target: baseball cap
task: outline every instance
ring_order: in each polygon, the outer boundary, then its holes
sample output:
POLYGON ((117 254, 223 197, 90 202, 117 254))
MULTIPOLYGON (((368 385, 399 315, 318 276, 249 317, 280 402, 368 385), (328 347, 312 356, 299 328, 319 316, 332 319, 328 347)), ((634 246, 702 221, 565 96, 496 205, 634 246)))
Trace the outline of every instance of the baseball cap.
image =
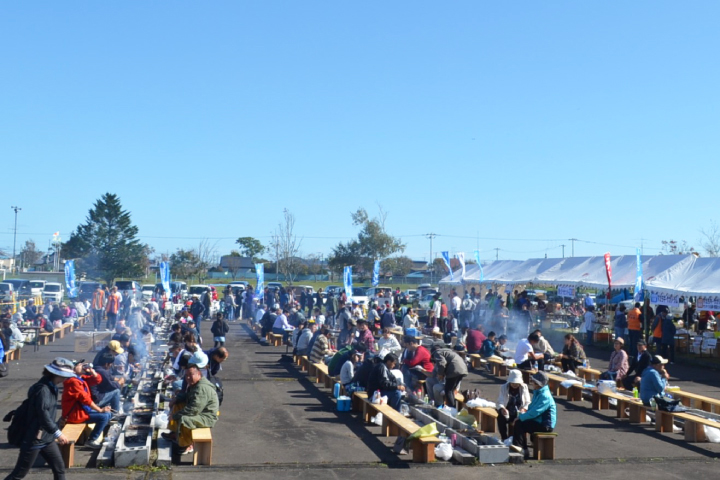
POLYGON ((115 340, 113 340, 108 343, 108 348, 112 351, 118 354, 120 354, 124 353, 124 350, 121 345, 119 341, 115 340))
POLYGON ((668 360, 663 357, 659 355, 656 355, 652 357, 651 362, 652 365, 663 364, 667 364, 668 362, 668 360))

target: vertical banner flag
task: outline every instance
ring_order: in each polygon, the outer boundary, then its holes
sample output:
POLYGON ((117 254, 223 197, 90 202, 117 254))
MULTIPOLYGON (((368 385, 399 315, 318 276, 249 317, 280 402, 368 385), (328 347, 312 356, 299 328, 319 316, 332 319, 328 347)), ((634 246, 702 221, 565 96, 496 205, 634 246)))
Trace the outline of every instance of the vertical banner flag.
POLYGON ((636 302, 640 302, 644 300, 643 284, 642 261, 640 253, 640 249, 636 249, 637 267, 636 280, 634 290, 634 299, 636 302))
POLYGON ((170 267, 168 262, 161 262, 160 267, 160 279, 164 290, 168 297, 168 300, 172 296, 172 292, 170 286, 170 267))
POLYGON ((372 286, 376 288, 379 284, 380 260, 375 260, 374 264, 372 280, 372 286))
POLYGON ((609 252, 604 254, 606 273, 608 281, 608 287, 607 298, 609 299, 611 298, 612 278, 611 257, 609 252))
POLYGON ((69 299, 70 298, 76 298, 78 295, 78 289, 76 285, 75 269, 74 264, 74 260, 67 260, 64 267, 66 284, 69 299))
POLYGON ((352 298, 352 266, 345 266, 344 269, 343 276, 345 292, 348 299, 352 298))
POLYGON ((442 257, 449 271, 451 281, 452 279, 453 281, 453 272, 450 263, 449 251, 444 251, 442 252, 441 253, 442 257))
POLYGON ((255 264, 257 285, 256 288, 256 294, 260 299, 263 294, 264 290, 264 264, 260 263, 255 264))
POLYGON ((465 266, 465 259, 464 252, 458 252, 456 255, 461 267, 461 279, 463 279, 464 281, 466 269, 465 266))
POLYGON ((484 279, 484 274, 482 266, 480 261, 480 257, 479 250, 474 250, 474 253, 475 259, 479 268, 479 281, 482 283, 484 279))

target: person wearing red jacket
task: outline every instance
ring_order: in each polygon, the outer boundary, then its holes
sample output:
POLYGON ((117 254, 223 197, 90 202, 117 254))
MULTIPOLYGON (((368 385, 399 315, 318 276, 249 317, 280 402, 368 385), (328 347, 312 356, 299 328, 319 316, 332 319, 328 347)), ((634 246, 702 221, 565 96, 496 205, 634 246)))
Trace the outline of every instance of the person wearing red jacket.
POLYGON ((95 386, 102 382, 102 377, 94 371, 90 365, 82 360, 74 363, 74 370, 75 376, 67 379, 64 383, 61 403, 62 411, 62 416, 68 424, 95 423, 95 427, 85 445, 94 449, 99 449, 103 445, 98 439, 108 424, 112 415, 110 405, 101 408, 92 400, 90 386, 95 386))
POLYGON ((426 348, 422 346, 417 338, 407 335, 404 339, 406 350, 404 354, 403 365, 401 369, 404 378, 404 382, 414 393, 419 387, 418 380, 423 380, 432 373, 434 366, 431 359, 431 354, 426 348))

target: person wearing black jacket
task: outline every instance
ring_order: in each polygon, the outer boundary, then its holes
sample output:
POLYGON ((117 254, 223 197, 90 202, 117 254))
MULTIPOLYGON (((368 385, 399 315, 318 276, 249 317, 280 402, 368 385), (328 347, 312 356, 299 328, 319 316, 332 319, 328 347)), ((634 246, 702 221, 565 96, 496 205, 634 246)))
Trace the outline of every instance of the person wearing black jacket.
POLYGON ((69 378, 75 377, 73 361, 58 357, 49 364, 45 365, 42 378, 29 388, 28 395, 29 403, 27 423, 17 462, 12 472, 4 480, 18 480, 25 477, 39 454, 49 465, 53 473, 53 480, 65 480, 65 465, 58 445, 65 445, 70 441, 62 433, 56 422, 58 398, 58 385, 62 383, 69 378))
POLYGON ((368 392, 368 383, 370 375, 376 365, 380 363, 380 359, 376 356, 371 358, 366 358, 355 371, 351 383, 355 383, 361 387, 368 392))
POLYGON ((639 382, 643 372, 650 364, 652 357, 647 350, 647 343, 641 339, 637 344, 638 355, 629 358, 630 365, 627 373, 622 380, 623 385, 626 390, 631 390, 639 382))
POLYGON ((121 389, 124 384, 124 379, 121 377, 117 383, 110 372, 115 359, 112 355, 108 354, 100 357, 100 363, 94 365, 95 372, 101 376, 102 380, 99 384, 90 387, 93 400, 99 407, 103 407, 109 405, 115 414, 120 413, 120 405, 121 389))
POLYGON ((402 398, 401 392, 405 391, 404 385, 399 385, 396 377, 390 370, 394 369, 397 363, 397 358, 394 354, 390 353, 384 357, 382 362, 374 366, 368 379, 368 388, 367 390, 369 398, 372 398, 374 392, 379 390, 381 396, 387 396, 389 405, 394 409, 399 411, 401 398, 402 398))
POLYGON ((218 312, 214 321, 211 327, 211 332, 214 337, 214 348, 218 348, 220 346, 224 346, 226 341, 226 335, 230 330, 228 322, 224 318, 223 312, 218 312))

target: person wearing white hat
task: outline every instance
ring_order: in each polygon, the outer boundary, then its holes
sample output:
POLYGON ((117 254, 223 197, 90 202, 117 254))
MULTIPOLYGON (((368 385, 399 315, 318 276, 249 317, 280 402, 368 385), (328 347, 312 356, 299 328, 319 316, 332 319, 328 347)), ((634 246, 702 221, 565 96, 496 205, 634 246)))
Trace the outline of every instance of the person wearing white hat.
POLYGON ((556 424, 556 405, 553 397, 547 385, 549 380, 548 375, 543 371, 539 371, 531 376, 531 381, 535 383, 535 388, 532 399, 528 407, 526 412, 519 413, 517 418, 513 423, 513 442, 510 448, 515 452, 519 453, 522 452, 526 458, 530 458, 527 440, 527 434, 539 432, 545 433, 552 432, 556 424))
POLYGON ((61 431, 55 420, 57 413, 58 385, 62 383, 67 379, 75 376, 73 369, 73 362, 67 359, 59 357, 49 364, 45 365, 42 378, 28 389, 28 405, 21 435, 18 439, 20 450, 15 467, 5 480, 18 480, 25 477, 37 458, 38 454, 42 456, 49 465, 53 473, 54 480, 65 480, 65 465, 58 445, 67 445, 69 440, 61 431))
POLYGON ((650 400, 657 395, 661 395, 664 393, 669 375, 664 366, 669 362, 662 356, 656 355, 651 358, 650 364, 642 373, 640 385, 640 398, 646 406, 650 406, 650 400))
POLYGON ((519 370, 514 369, 509 372, 507 383, 501 386, 499 397, 496 403, 498 413, 497 422, 500 435, 503 441, 509 437, 508 426, 514 422, 519 413, 525 412, 531 400, 528 387, 523 381, 522 374, 519 370))
POLYGON ((192 441, 192 430, 199 428, 211 428, 217 423, 219 404, 216 387, 206 378, 203 371, 209 361, 207 355, 201 351, 197 351, 191 357, 185 370, 185 380, 187 384, 187 390, 178 394, 170 403, 171 411, 171 419, 167 427, 171 433, 162 433, 163 437, 177 444, 180 448, 180 453, 184 455, 194 452, 192 441))

